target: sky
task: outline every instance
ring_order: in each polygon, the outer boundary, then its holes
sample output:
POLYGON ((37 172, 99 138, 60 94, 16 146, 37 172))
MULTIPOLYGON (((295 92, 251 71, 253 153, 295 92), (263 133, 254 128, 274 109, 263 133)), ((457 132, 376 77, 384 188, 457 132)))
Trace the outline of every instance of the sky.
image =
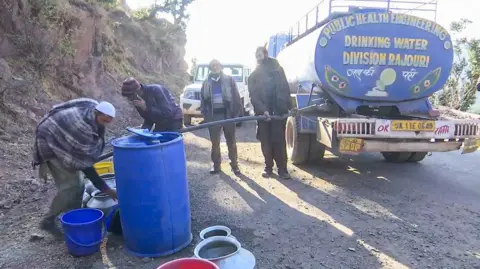
MULTIPOLYGON (((269 36, 277 32, 286 30, 322 0, 197 0, 189 6, 190 18, 187 29, 187 40, 185 60, 190 64, 190 59, 195 56, 199 62, 208 62, 214 58, 218 59, 222 62, 236 62, 253 66, 255 61, 254 56, 255 48, 262 45, 268 40, 269 36)), ((437 15, 437 22, 447 29, 451 22, 465 17, 474 22, 465 33, 468 36, 480 37, 480 21, 478 17, 478 8, 472 8, 472 0, 438 0, 437 15)), ((130 7, 134 9, 150 5, 155 1, 149 0, 126 0, 130 7)))

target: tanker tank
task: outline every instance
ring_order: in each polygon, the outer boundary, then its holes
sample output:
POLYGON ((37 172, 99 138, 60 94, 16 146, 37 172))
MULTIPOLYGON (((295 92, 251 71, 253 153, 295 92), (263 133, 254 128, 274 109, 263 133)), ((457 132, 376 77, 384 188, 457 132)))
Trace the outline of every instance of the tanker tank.
POLYGON ((283 67, 293 93, 297 93, 298 89, 309 92, 313 86, 318 95, 322 93, 348 113, 355 113, 360 106, 382 107, 395 106, 401 114, 414 113, 428 113, 432 108, 427 98, 444 87, 452 69, 454 53, 451 38, 447 30, 433 21, 410 15, 380 11, 374 12, 349 13, 331 20, 326 20, 322 26, 294 42, 287 43, 279 53, 277 59, 283 67))

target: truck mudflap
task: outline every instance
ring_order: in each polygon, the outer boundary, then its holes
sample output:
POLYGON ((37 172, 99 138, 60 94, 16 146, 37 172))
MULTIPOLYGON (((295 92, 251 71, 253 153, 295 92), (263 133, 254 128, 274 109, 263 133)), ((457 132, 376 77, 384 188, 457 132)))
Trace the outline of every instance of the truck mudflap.
POLYGON ((442 152, 458 150, 464 145, 462 154, 471 153, 480 148, 480 120, 397 120, 377 119, 355 118, 339 119, 325 118, 318 118, 317 140, 321 143, 335 149, 342 153, 353 154, 357 154, 361 152, 442 152))

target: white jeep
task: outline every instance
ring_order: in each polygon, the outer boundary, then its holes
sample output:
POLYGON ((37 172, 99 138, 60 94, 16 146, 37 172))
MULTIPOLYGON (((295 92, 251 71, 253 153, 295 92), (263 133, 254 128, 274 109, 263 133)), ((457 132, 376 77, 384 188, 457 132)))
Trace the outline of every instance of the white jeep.
MULTIPOLYGON (((195 74, 191 79, 193 84, 188 85, 184 88, 183 93, 180 97, 180 104, 183 110, 184 116, 184 125, 191 125, 191 118, 200 118, 202 117, 200 109, 200 93, 202 85, 210 72, 209 69, 208 64, 199 64, 196 69, 195 74)), ((244 114, 249 115, 253 108, 251 104, 247 84, 248 77, 250 73, 250 69, 241 64, 222 64, 223 70, 224 73, 233 77, 237 84, 239 92, 244 108, 244 114)), ((237 126, 241 125, 240 122, 237 126)))

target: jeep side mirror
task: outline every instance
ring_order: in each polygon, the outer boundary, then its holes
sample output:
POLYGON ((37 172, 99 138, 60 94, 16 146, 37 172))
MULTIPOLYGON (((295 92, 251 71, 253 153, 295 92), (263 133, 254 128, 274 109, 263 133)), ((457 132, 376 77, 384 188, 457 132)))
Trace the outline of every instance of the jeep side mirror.
POLYGON ((192 75, 190 75, 190 81, 193 82, 194 82, 194 76, 192 75))

